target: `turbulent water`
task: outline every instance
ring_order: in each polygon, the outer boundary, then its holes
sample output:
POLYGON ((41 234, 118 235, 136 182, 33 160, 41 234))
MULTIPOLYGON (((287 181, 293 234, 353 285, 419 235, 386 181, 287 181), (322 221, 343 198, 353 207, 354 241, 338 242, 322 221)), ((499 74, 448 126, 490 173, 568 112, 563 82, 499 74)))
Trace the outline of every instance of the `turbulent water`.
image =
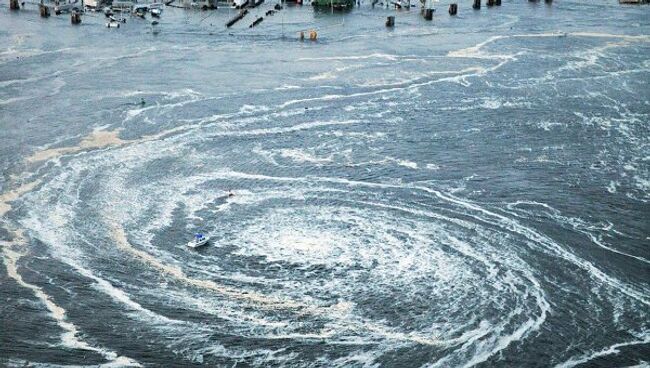
POLYGON ((224 26, 234 10, 205 12, 167 8, 158 27, 132 17, 119 29, 106 29, 103 14, 86 14, 80 27, 71 26, 67 15, 41 20, 34 5, 16 13, 0 7, 0 243, 3 261, 0 265, 0 366, 176 366, 199 364, 214 366, 304 367, 647 366, 650 359, 650 8, 607 1, 558 1, 551 4, 504 0, 502 6, 473 11, 465 0, 456 18, 446 14, 446 3, 439 3, 433 22, 426 22, 417 11, 394 11, 365 3, 348 13, 315 12, 311 7, 287 7, 250 30, 247 25, 274 5, 269 2, 227 31, 224 26), (210 246, 194 251, 184 246, 196 231, 212 235, 210 246), (299 42, 298 31, 318 30, 318 42, 299 42), (396 15, 396 28, 383 27, 387 15, 396 15))

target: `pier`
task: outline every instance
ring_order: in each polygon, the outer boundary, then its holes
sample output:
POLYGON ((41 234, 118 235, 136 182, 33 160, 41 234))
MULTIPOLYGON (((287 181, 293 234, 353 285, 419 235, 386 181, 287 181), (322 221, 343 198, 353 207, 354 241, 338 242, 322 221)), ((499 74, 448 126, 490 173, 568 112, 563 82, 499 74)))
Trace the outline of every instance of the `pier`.
MULTIPOLYGON (((164 7, 180 8, 188 10, 195 9, 205 11, 221 8, 232 9, 237 9, 237 13, 231 16, 224 24, 227 29, 234 27, 251 12, 254 19, 246 28, 257 28, 263 21, 265 17, 271 16, 284 8, 285 2, 281 0, 265 7, 265 0, 164 0, 156 0, 152 3, 139 3, 134 0, 88 0, 86 4, 81 0, 42 0, 38 2, 33 1, 7 0, 11 11, 18 11, 26 7, 36 7, 41 18, 48 18, 53 15, 70 14, 70 23, 76 25, 82 23, 82 16, 90 12, 97 14, 104 14, 108 20, 107 28, 119 28, 119 23, 126 23, 126 14, 147 20, 147 15, 151 12, 151 25, 161 24, 160 18, 164 7), (123 14, 119 19, 112 17, 116 13, 123 14)), ((430 22, 434 20, 435 10, 433 1, 427 0, 417 2, 409 0, 363 0, 365 2, 349 0, 311 0, 310 4, 316 9, 329 8, 331 12, 351 11, 354 6, 360 7, 365 5, 373 9, 378 5, 383 12, 392 10, 398 13, 419 7, 419 13, 423 19, 430 22)), ((482 0, 464 0, 464 4, 454 3, 447 4, 449 17, 457 15, 460 7, 464 5, 478 11, 482 9, 482 0)), ((385 18, 385 26, 390 29, 396 26, 397 15, 390 15, 385 18)), ((502 6, 502 0, 485 0, 485 7, 490 8, 502 6)), ((650 0, 619 0, 623 4, 637 4, 644 3, 650 0)), ((302 7, 303 1, 293 1, 290 6, 302 7)), ((544 0, 548 5, 552 4, 552 0, 544 0)), ((527 0, 534 2, 541 0, 527 0)))

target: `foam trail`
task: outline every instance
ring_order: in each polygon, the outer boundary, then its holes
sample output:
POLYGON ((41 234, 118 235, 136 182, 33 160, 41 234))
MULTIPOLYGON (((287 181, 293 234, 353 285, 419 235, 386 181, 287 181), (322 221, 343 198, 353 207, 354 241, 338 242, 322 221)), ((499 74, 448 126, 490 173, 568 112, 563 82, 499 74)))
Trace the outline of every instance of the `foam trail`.
POLYGON ((0 194, 0 216, 3 216, 10 211, 12 207, 9 202, 15 201, 19 198, 26 193, 32 191, 39 183, 40 185, 40 180, 36 180, 34 181, 25 183, 13 190, 0 194))
MULTIPOLYGON (((127 252, 141 261, 179 280, 195 287, 210 290, 235 299, 247 301, 262 305, 268 308, 302 309, 302 313, 332 317, 332 311, 336 311, 337 305, 329 307, 313 306, 275 298, 251 292, 241 292, 235 289, 224 286, 208 280, 201 280, 188 277, 180 268, 164 264, 151 255, 130 245, 123 229, 113 223, 112 228, 113 237, 120 249, 127 252)), ((387 339, 407 341, 425 345, 439 346, 442 343, 435 337, 424 337, 413 334, 409 334, 397 333, 386 330, 383 326, 365 323, 357 328, 378 333, 387 339)))
POLYGON ((248 301, 272 308, 282 307, 287 308, 298 308, 305 305, 286 300, 281 300, 271 297, 251 292, 241 292, 233 288, 221 285, 209 280, 201 280, 188 277, 180 268, 162 263, 156 258, 148 253, 133 247, 129 242, 123 228, 112 222, 111 227, 111 232, 118 248, 130 254, 142 262, 147 264, 175 278, 192 286, 210 290, 235 299, 248 301))
MULTIPOLYGON (((584 229, 584 225, 581 226, 582 220, 578 218, 570 218, 563 216, 561 216, 559 211, 546 204, 532 201, 518 201, 507 206, 511 209, 520 204, 524 204, 541 206, 552 212, 548 216, 561 223, 567 223, 572 225, 573 229, 587 236, 593 243, 602 248, 611 252, 635 259, 644 263, 650 263, 650 260, 643 257, 627 253, 611 247, 603 243, 601 239, 592 233, 584 229)), ((511 210, 512 211, 504 211, 512 215, 520 217, 516 212, 511 210)))
POLYGON ((610 355, 619 354, 620 352, 619 348, 629 346, 642 345, 650 343, 650 335, 646 335, 642 340, 637 340, 615 344, 596 352, 592 352, 575 357, 572 358, 565 362, 556 365, 555 368, 569 368, 586 363, 594 359, 610 355))
MULTIPOLYGON (((18 270, 17 263, 23 254, 13 250, 12 246, 16 244, 25 244, 25 239, 22 231, 10 231, 14 237, 14 243, 2 241, 2 257, 8 276, 15 280, 19 285, 32 291, 37 298, 45 305, 48 310, 50 315, 65 332, 61 336, 61 340, 64 345, 73 349, 77 349, 94 351, 104 356, 107 360, 114 361, 121 366, 140 366, 139 363, 127 357, 119 356, 114 352, 91 346, 77 337, 78 331, 75 325, 67 321, 64 309, 54 303, 50 298, 40 287, 25 282, 18 270)), ((41 182, 38 180, 26 183, 11 191, 6 192, 0 195, 0 216, 4 216, 12 208, 9 202, 17 200, 26 193, 34 189, 41 182)))
POLYGON ((447 54, 448 57, 471 58, 495 58, 495 56, 487 55, 481 52, 482 48, 489 44, 499 40, 511 38, 532 38, 557 37, 567 35, 582 37, 609 38, 616 38, 628 41, 646 42, 650 42, 650 36, 644 35, 634 36, 602 33, 586 32, 573 32, 568 34, 562 33, 546 33, 528 34, 502 35, 494 36, 474 46, 462 49, 452 51, 447 54))
POLYGON ((17 268, 17 262, 23 255, 11 249, 11 244, 7 242, 0 242, 3 246, 2 250, 3 262, 7 271, 8 276, 15 280, 19 285, 32 291, 37 298, 43 303, 48 310, 50 315, 65 332, 61 336, 61 343, 68 348, 92 351, 99 353, 106 359, 112 361, 116 361, 121 366, 140 367, 139 363, 129 358, 119 356, 114 352, 105 349, 93 347, 77 337, 78 333, 76 326, 67 320, 65 310, 54 303, 51 299, 40 287, 28 283, 24 281, 17 268))
POLYGON ((83 139, 78 145, 74 146, 48 149, 36 152, 27 158, 26 161, 31 163, 55 158, 65 154, 75 153, 86 149, 103 148, 110 146, 123 145, 125 141, 119 138, 120 130, 110 131, 96 130, 88 136, 83 139))
POLYGON ((347 125, 359 123, 361 120, 345 120, 343 121, 319 121, 297 124, 292 126, 286 127, 267 128, 255 129, 244 131, 234 131, 220 132, 208 135, 208 137, 225 136, 245 136, 266 135, 288 133, 329 126, 343 125, 347 125))
MULTIPOLYGON (((412 185, 398 185, 381 183, 363 182, 337 178, 319 177, 316 178, 312 177, 306 179, 287 177, 274 177, 255 174, 251 174, 229 171, 224 176, 263 180, 292 181, 309 181, 309 180, 344 184, 355 186, 375 187, 386 188, 404 188, 406 187, 430 193, 447 202, 452 203, 471 210, 483 213, 492 218, 497 219, 497 224, 510 230, 516 231, 523 235, 527 238, 539 244, 544 245, 562 258, 578 266, 586 271, 590 271, 590 275, 613 287, 646 305, 650 305, 650 302, 645 294, 627 286, 620 281, 608 275, 599 269, 590 262, 580 258, 566 250, 549 238, 529 228, 522 225, 516 221, 467 201, 464 201, 450 195, 446 195, 439 191, 427 187, 412 185)), ((475 216, 471 216, 482 222, 490 222, 486 219, 475 216)))
MULTIPOLYGON (((432 193, 440 198, 473 210, 481 212, 495 218, 505 227, 514 231, 518 231, 529 239, 541 244, 545 245, 561 257, 585 270, 590 272, 590 275, 598 279, 646 305, 650 305, 650 302, 644 292, 639 292, 626 286, 620 281, 606 274, 596 267, 592 263, 578 257, 572 253, 564 249, 558 244, 551 239, 529 228, 523 226, 514 220, 465 201, 463 201, 451 195, 445 195, 438 191, 424 187, 413 187, 432 193)), ((481 221, 487 220, 476 217, 474 217, 481 221)))

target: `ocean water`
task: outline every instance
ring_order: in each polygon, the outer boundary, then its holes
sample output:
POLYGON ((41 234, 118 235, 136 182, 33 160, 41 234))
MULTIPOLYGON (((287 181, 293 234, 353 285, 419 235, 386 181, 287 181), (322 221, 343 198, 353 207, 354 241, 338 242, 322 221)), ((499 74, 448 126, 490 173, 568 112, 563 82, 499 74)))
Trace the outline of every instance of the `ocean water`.
POLYGON ((67 15, 41 20, 34 5, 16 13, 0 7, 0 231, 0 365, 12 367, 121 366, 336 367, 647 367, 650 357, 650 7, 620 5, 615 1, 556 1, 552 4, 505 0, 502 6, 472 11, 470 1, 461 1, 456 18, 446 14, 447 1, 438 3, 433 22, 424 21, 418 10, 397 11, 365 2, 348 13, 315 12, 310 6, 288 6, 253 29, 247 26, 275 4, 269 1, 229 30, 223 25, 235 12, 225 8, 210 12, 166 8, 158 26, 132 17, 119 29, 106 29, 103 14, 85 14, 81 26, 72 26, 67 15), (211 234, 211 244, 194 251, 184 245, 196 231, 211 234), (318 42, 299 42, 298 31, 318 30, 318 42), (394 30, 383 27, 388 15, 397 16, 394 30))

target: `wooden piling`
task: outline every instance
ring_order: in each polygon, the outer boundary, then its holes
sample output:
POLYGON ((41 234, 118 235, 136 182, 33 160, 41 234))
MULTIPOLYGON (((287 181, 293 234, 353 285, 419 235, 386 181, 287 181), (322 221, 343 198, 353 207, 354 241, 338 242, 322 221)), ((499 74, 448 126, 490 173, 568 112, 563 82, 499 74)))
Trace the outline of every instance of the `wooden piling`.
POLYGON ((71 14, 71 23, 75 25, 80 24, 81 22, 81 14, 77 11, 72 11, 71 14))
POLYGON ((481 0, 474 0, 473 5, 473 9, 477 10, 481 8, 481 0))
POLYGON ((248 15, 248 11, 247 9, 243 9, 234 17, 226 23, 226 27, 229 28, 244 17, 247 13, 248 15))
POLYGON ((41 3, 40 5, 39 3, 39 10, 40 16, 46 18, 50 16, 50 12, 49 7, 41 3))
POLYGON ((495 3, 494 0, 486 0, 486 6, 490 7, 494 6, 495 3))
POLYGON ((18 0, 10 0, 9 2, 9 6, 10 10, 20 10, 20 5, 18 0))
POLYGON ((452 16, 457 14, 458 6, 456 3, 453 3, 449 5, 449 10, 448 10, 450 15, 452 15, 452 16))
POLYGON ((501 6, 501 0, 495 0, 495 5, 497 6, 501 6))
POLYGON ((253 28, 254 27, 263 21, 264 18, 262 17, 258 17, 260 18, 257 18, 254 22, 249 25, 249 28, 253 28))
POLYGON ((433 18, 433 9, 425 9, 424 12, 424 16, 425 20, 431 21, 433 18))
POLYGON ((395 17, 393 16, 388 16, 387 19, 386 23, 386 27, 394 27, 395 23, 395 17))

